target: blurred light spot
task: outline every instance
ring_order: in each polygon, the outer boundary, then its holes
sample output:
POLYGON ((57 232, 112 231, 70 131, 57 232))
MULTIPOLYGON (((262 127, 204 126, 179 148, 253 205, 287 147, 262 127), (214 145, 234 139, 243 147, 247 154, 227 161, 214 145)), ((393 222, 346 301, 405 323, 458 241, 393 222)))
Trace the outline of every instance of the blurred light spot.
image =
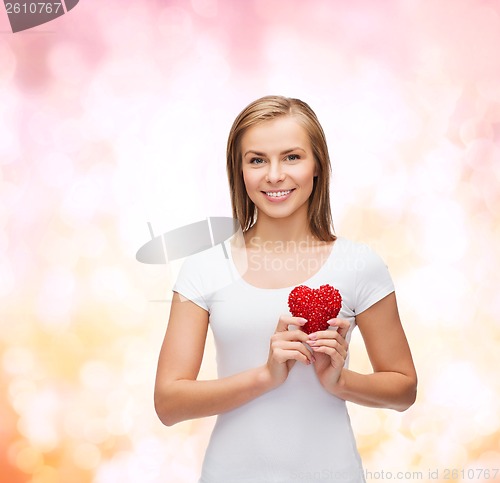
POLYGON ((464 213, 459 204, 455 201, 436 196, 429 196, 418 201, 418 212, 421 218, 421 229, 420 234, 421 238, 418 248, 421 255, 429 262, 442 263, 456 262, 462 260, 469 242, 469 236, 470 230, 466 228, 464 213))
MULTIPOLYGON (((53 143, 52 135, 54 125, 57 121, 56 113, 52 110, 39 110, 33 112, 30 117, 26 120, 25 125, 26 130, 30 137, 31 142, 39 147, 51 147, 53 143)), ((38 166, 40 157, 44 157, 46 153, 42 151, 36 154, 39 155, 33 160, 38 166)), ((71 160, 68 159, 67 163, 72 164, 71 160)), ((61 170, 65 168, 61 166, 61 170)))
POLYGON ((81 440, 85 438, 85 430, 87 422, 88 415, 83 413, 81 406, 73 405, 69 411, 65 411, 63 418, 63 426, 64 432, 66 436, 75 440, 81 440))
POLYGON ((216 17, 218 12, 218 0, 190 0, 194 11, 198 14, 204 17, 211 18, 216 17))
POLYGON ((90 361, 85 362, 80 371, 80 378, 83 384, 88 388, 98 391, 110 388, 110 384, 113 380, 113 372, 109 366, 109 365, 101 361, 90 360, 90 361))
POLYGON ((494 136, 494 132, 492 127, 490 123, 485 121, 481 119, 468 119, 461 124, 460 131, 460 137, 463 142, 467 145, 477 139, 485 139, 492 140, 494 136))
POLYGON ((454 461, 459 462, 463 462, 468 461, 468 453, 464 444, 468 441, 463 441, 452 432, 454 431, 451 431, 441 435, 441 437, 436 439, 436 444, 434 450, 435 454, 434 455, 437 461, 445 461, 450 462, 454 461))
POLYGON ((82 56, 81 45, 66 41, 53 44, 48 56, 48 66, 56 80, 60 80, 76 84, 82 83, 87 77, 89 70, 82 56))
POLYGON ((61 267, 57 267, 52 269, 46 274, 39 292, 37 303, 37 314, 47 328, 59 329, 68 326, 71 322, 71 314, 74 309, 73 305, 75 288, 76 284, 74 274, 65 268, 61 267))
POLYGON ((106 420, 103 418, 96 418, 87 420, 85 425, 84 432, 84 437, 88 442, 96 444, 100 444, 107 440, 109 436, 106 426, 106 420))
POLYGON ((465 474, 468 477, 462 481, 470 481, 472 473, 469 474, 467 470, 472 469, 478 469, 474 474, 477 478, 480 470, 482 475, 482 479, 476 478, 482 483, 487 483, 493 479, 493 475, 498 475, 498 465, 500 461, 500 452, 493 448, 492 449, 488 449, 481 453, 474 461, 470 461, 466 468, 465 474), (490 470, 488 476, 485 471, 486 469, 490 470))
POLYGON ((402 215, 406 207, 406 205, 400 201, 405 199, 405 194, 408 189, 409 179, 407 174, 400 170, 388 173, 383 178, 384 185, 377 189, 373 201, 373 206, 380 210, 388 218, 392 221, 397 222, 402 215))
POLYGON ((198 65, 198 67, 203 74, 203 83, 205 87, 211 84, 214 89, 220 89, 222 85, 227 82, 230 76, 231 70, 230 66, 215 44, 208 39, 200 38, 197 43, 197 49, 201 57, 201 61, 198 65))
POLYGON ((60 120, 54 127, 52 131, 52 136, 54 143, 55 150, 71 154, 81 149, 84 143, 82 132, 82 128, 80 119, 66 119, 64 120, 60 120))
POLYGON ((473 288, 462 268, 435 263, 417 268, 404 275, 400 275, 398 282, 398 292, 402 294, 407 301, 412 304, 419 315, 418 323, 422 326, 448 328, 459 330, 468 327, 473 319, 477 307, 474 301, 473 288))
POLYGON ((490 78, 488 79, 484 78, 477 81, 476 85, 477 89, 483 98, 492 101, 500 102, 500 86, 497 78, 490 78))
POLYGON ((380 416, 367 411, 360 411, 357 416, 358 421, 357 424, 357 433, 364 435, 370 435, 379 432, 382 426, 380 416))
POLYGON ((161 11, 157 17, 157 22, 158 28, 161 38, 160 42, 162 43, 161 56, 162 60, 172 59, 183 54, 193 39, 193 28, 191 16, 187 11, 179 7, 166 7, 161 11))
POLYGON ((476 140, 469 145, 465 158, 468 165, 472 171, 468 180, 465 186, 470 188, 476 199, 482 200, 485 206, 490 213, 496 216, 500 199, 500 191, 498 187, 500 180, 500 148, 495 142, 484 140, 476 140))
POLYGON ((33 447, 28 446, 18 451, 18 452, 15 458, 15 463, 17 467, 26 473, 33 473, 36 469, 38 467, 43 464, 43 458, 41 453, 33 447))
POLYGON ((0 45, 0 86, 5 83, 6 84, 11 80, 15 71, 16 65, 16 57, 10 48, 8 42, 2 42, 0 45))
MULTIPOLYGON (((102 462, 96 470, 96 474, 94 480, 95 483, 114 483, 118 482, 123 483, 132 483, 133 481, 129 473, 129 453, 124 451, 118 451, 113 454, 111 458, 102 462)), ((140 481, 143 482, 144 478, 140 476, 140 481)))
POLYGON ((41 253, 49 265, 64 266, 65 268, 70 270, 74 268, 81 255, 78 244, 72 239, 61 236, 53 230, 47 230, 39 245, 41 253))
POLYGON ((112 302, 126 298, 130 292, 130 286, 127 275, 121 268, 109 266, 99 268, 95 271, 91 279, 91 285, 93 294, 99 300, 106 300, 112 302))
POLYGON ((104 251, 108 246, 108 239, 105 235, 100 227, 92 224, 87 224, 79 237, 80 247, 79 249, 82 256, 93 258, 101 258, 104 251))
POLYGON ((57 447, 60 442, 60 436, 58 428, 58 420, 60 413, 62 401, 58 394, 50 389, 42 389, 37 392, 36 396, 26 405, 18 423, 18 431, 27 438, 34 447, 39 448, 43 451, 50 451, 57 447))
POLYGON ((57 469, 48 465, 44 465, 36 469, 29 483, 62 483, 61 476, 57 469))
POLYGON ((489 400, 485 405, 486 407, 479 412, 473 415, 472 419, 477 429, 477 431, 480 435, 485 436, 492 434, 498 431, 498 429, 500 426, 500 417, 497 410, 496 406, 493 404, 488 404, 489 400))
POLYGON ((66 189, 68 185, 72 185, 75 172, 73 165, 73 161, 70 156, 64 153, 52 151, 50 152, 42 152, 37 156, 36 161, 37 176, 47 187, 55 188, 66 189))
POLYGON ((124 407, 113 411, 107 418, 106 423, 106 427, 109 433, 113 435, 124 435, 130 432, 133 426, 134 420, 131 411, 131 404, 129 400, 124 407))
POLYGON ((34 353, 30 350, 23 347, 17 347, 13 346, 6 349, 3 356, 3 368, 5 373, 13 375, 23 375, 32 373, 34 371, 35 361, 34 353))
POLYGON ((481 382, 481 377, 471 363, 467 361, 455 361, 436 371, 435 376, 429 388, 428 396, 428 400, 435 404, 449 408, 453 408, 454 411, 458 411, 468 415, 481 412, 485 405, 489 405, 492 398, 491 389, 486 385, 481 382))
MULTIPOLYGON (((134 452, 140 465, 147 473, 151 481, 156 481, 160 475, 161 468, 165 461, 165 456, 167 453, 167 448, 160 438, 152 436, 144 436, 136 439, 134 443, 134 452)), ((185 448, 181 449, 184 453, 185 448)), ((188 454, 187 450, 184 454, 188 454)))
POLYGON ((383 424, 384 428, 385 431, 389 434, 396 434, 398 431, 401 425, 401 416, 398 414, 393 414, 388 412, 387 411, 385 420, 383 424))
MULTIPOLYGON (((413 194, 420 203, 430 196, 445 195, 450 198, 456 189, 462 174, 462 168, 463 150, 458 148, 452 143, 443 139, 437 147, 427 152, 423 160, 420 160, 413 168, 412 172, 407 173, 409 181, 407 188, 409 193, 413 194)), ((436 197, 435 201, 439 201, 436 197)))
POLYGON ((18 414, 22 414, 28 407, 36 397, 37 387, 33 381, 25 379, 15 379, 8 385, 8 390, 9 398, 14 409, 18 414))
POLYGON ((72 185, 64 199, 61 208, 61 218, 71 226, 77 226, 83 221, 88 221, 92 219, 100 206, 103 194, 102 187, 98 181, 88 176, 82 176, 72 185))
POLYGON ((415 418, 411 423, 410 426, 410 431, 414 438, 418 438, 421 435, 431 433, 439 430, 440 427, 434 418, 426 417, 423 416, 415 418))
POLYGON ((106 79, 102 79, 97 75, 89 84, 81 100, 83 107, 86 111, 86 118, 88 134, 97 139, 119 139, 122 126, 120 119, 117 119, 116 112, 121 112, 120 105, 106 79))
POLYGON ((91 470, 95 469, 99 464, 101 458, 101 454, 99 450, 95 445, 88 443, 81 443, 76 446, 73 451, 73 459, 76 465, 82 469, 91 470))
POLYGON ((0 255, 0 292, 0 297, 4 297, 8 295, 13 291, 16 286, 16 280, 15 273, 11 265, 10 260, 5 258, 0 255))

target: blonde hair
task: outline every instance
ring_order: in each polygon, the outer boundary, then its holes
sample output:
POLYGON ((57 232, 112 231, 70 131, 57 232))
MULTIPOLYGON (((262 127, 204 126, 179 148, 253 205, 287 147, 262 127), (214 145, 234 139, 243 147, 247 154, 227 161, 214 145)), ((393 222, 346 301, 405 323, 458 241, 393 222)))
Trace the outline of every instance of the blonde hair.
POLYGON ((298 99, 276 96, 266 96, 251 102, 236 118, 230 130, 227 146, 227 172, 229 183, 233 216, 240 224, 244 233, 256 222, 257 216, 256 207, 247 194, 243 178, 242 167, 241 139, 246 130, 262 122, 285 116, 293 116, 305 129, 309 137, 317 169, 317 175, 314 179, 312 192, 309 199, 308 210, 309 225, 312 234, 320 240, 325 241, 332 241, 336 239, 334 233, 331 213, 329 192, 331 167, 325 135, 323 130, 313 110, 304 102, 298 99))

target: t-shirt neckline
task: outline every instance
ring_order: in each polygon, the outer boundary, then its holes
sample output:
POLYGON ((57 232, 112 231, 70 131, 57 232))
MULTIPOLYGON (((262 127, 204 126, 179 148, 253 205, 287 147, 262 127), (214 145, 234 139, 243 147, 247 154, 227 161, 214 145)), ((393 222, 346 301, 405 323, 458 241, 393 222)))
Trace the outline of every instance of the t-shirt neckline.
POLYGON ((252 289, 268 291, 276 291, 291 290, 297 286, 302 285, 308 285, 314 279, 323 272, 326 266, 331 265, 331 262, 337 250, 337 245, 341 238, 337 236, 335 241, 334 241, 329 254, 325 261, 318 270, 307 279, 301 282, 291 286, 274 288, 258 287, 245 280, 239 271, 234 261, 231 246, 230 239, 224 241, 224 243, 229 259, 231 271, 235 274, 238 280, 243 284, 252 289))

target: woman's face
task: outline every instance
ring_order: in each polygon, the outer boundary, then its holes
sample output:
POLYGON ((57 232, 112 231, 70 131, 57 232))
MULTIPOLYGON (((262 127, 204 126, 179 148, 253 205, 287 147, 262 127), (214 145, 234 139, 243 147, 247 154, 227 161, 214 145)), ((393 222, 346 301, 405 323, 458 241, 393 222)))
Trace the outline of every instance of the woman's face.
POLYGON ((316 165, 307 132, 298 121, 290 116, 265 121, 250 128, 243 135, 241 141, 242 163, 242 172, 247 194, 258 209, 259 217, 263 215, 273 218, 285 218, 301 210, 307 215, 307 202, 312 192, 313 186, 313 179, 316 174, 316 165))

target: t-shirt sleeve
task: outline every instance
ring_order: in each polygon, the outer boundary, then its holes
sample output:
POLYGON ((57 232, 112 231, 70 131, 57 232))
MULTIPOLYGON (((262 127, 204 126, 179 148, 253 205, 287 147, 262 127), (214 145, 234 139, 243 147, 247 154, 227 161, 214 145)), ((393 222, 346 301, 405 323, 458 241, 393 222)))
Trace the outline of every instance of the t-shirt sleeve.
POLYGON ((190 300, 205 310, 209 311, 206 288, 202 277, 203 273, 203 268, 198 257, 187 257, 184 261, 181 267, 175 283, 172 288, 173 291, 178 293, 184 297, 190 300))
POLYGON ((380 256, 367 246, 363 245, 356 262, 355 306, 355 313, 359 314, 395 290, 393 281, 387 266, 380 256))

